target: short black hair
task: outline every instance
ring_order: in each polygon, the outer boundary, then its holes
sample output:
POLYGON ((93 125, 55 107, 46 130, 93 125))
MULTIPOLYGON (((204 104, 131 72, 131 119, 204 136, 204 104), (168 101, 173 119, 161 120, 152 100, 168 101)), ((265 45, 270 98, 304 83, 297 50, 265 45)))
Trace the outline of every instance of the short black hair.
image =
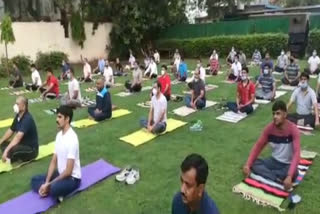
POLYGON ((248 74, 249 72, 249 71, 248 67, 243 67, 242 70, 243 72, 243 70, 247 72, 248 74))
POLYGON ((270 69, 270 66, 267 64, 266 63, 264 67, 266 67, 270 69))
POLYGON ((53 74, 53 71, 51 67, 49 67, 45 70, 48 72, 49 72, 53 74))
POLYGON ((197 154, 190 154, 185 158, 180 167, 182 172, 184 173, 188 171, 193 168, 196 170, 196 179, 197 185, 204 184, 205 184, 208 176, 208 166, 207 162, 201 155, 197 154))
POLYGON ((184 61, 184 57, 181 57, 181 61, 184 61))
POLYGON ((35 64, 31 64, 31 68, 36 68, 36 65, 35 64))
POLYGON ((60 106, 57 110, 57 114, 59 113, 63 115, 65 117, 69 117, 69 123, 71 123, 73 116, 73 111, 71 107, 64 105, 60 106))
POLYGON ((285 102, 281 100, 277 100, 273 105, 272 107, 272 111, 274 112, 280 110, 286 112, 287 112, 287 107, 285 102))
POLYGON ((309 80, 310 77, 308 73, 306 72, 302 72, 300 76, 300 80, 302 77, 305 77, 309 80))
POLYGON ((157 84, 157 87, 160 88, 161 91, 161 85, 160 81, 156 81, 155 84, 157 84))
POLYGON ((160 67, 163 68, 167 71, 167 65, 164 64, 160 67))

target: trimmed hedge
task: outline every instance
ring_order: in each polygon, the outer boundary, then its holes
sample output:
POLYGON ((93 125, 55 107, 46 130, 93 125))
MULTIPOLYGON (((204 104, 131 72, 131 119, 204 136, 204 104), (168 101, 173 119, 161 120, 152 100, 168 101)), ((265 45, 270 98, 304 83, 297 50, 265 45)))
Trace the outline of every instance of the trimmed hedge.
POLYGON ((227 56, 233 45, 236 50, 242 50, 247 56, 247 58, 251 58, 252 54, 257 47, 263 55, 266 51, 270 53, 272 57, 278 56, 282 49, 287 50, 288 42, 288 34, 253 34, 251 35, 229 36, 222 36, 202 38, 191 39, 187 39, 179 40, 180 39, 160 40, 156 41, 156 46, 158 50, 165 49, 173 49, 178 48, 181 54, 185 57, 208 57, 211 53, 213 49, 217 50, 217 51, 221 57, 227 56))
POLYGON ((311 55, 313 50, 317 50, 318 55, 320 52, 320 29, 316 29, 318 30, 312 30, 309 35, 307 51, 306 55, 311 55))
MULTIPOLYGON (((32 62, 29 56, 19 55, 16 56, 8 60, 8 67, 9 71, 12 71, 13 69, 13 63, 15 63, 23 75, 30 74, 30 66, 32 63, 32 62)), ((0 71, 0 77, 4 77, 8 75, 6 67, 6 58, 1 58, 0 71)))
POLYGON ((61 68, 62 64, 62 60, 64 60, 68 61, 68 55, 62 52, 57 51, 53 51, 51 52, 44 53, 42 52, 38 52, 37 55, 36 63, 37 67, 41 69, 45 69, 49 67, 53 68, 51 69, 56 69, 61 68))

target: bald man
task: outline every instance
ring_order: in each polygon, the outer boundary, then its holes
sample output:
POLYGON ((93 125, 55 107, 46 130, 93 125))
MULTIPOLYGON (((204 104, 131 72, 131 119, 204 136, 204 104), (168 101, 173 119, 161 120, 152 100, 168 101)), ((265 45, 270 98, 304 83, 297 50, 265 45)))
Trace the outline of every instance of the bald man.
POLYGON ((19 161, 26 162, 36 158, 38 154, 38 137, 36 125, 31 115, 28 110, 28 102, 26 98, 20 95, 16 100, 16 102, 13 107, 14 112, 16 115, 12 124, 10 128, 6 131, 4 135, 0 141, 0 147, 2 151, 2 161, 9 163, 19 161))
POLYGON ((98 90, 96 97, 96 106, 88 108, 88 112, 91 118, 95 120, 96 121, 100 121, 111 118, 112 114, 112 109, 111 96, 107 89, 105 88, 104 84, 104 80, 105 79, 101 78, 97 80, 96 84, 97 92, 98 90))

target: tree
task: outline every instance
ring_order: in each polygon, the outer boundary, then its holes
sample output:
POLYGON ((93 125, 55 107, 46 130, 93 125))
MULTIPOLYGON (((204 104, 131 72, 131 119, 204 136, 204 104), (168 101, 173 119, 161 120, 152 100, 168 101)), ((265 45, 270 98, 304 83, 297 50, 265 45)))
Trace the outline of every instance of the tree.
POLYGON ((286 7, 291 7, 304 6, 308 6, 320 4, 320 0, 302 0, 304 1, 298 0, 286 0, 286 7))
POLYGON ((1 25, 1 43, 4 42, 5 44, 6 62, 6 67, 8 75, 9 77, 9 70, 8 65, 9 67, 8 58, 8 50, 7 46, 9 43, 13 43, 15 42, 15 38, 12 27, 12 22, 10 16, 7 14, 6 14, 3 19, 1 25))

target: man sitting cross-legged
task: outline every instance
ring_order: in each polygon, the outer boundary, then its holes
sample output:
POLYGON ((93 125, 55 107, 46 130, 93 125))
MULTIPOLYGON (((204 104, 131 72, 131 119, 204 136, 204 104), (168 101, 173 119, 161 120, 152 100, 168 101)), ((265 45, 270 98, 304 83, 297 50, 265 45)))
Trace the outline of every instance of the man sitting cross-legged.
POLYGON ((276 85, 275 80, 271 73, 271 71, 268 65, 266 65, 263 70, 263 74, 260 75, 256 83, 256 98, 258 99, 269 100, 273 100, 275 97, 276 89, 276 85))
POLYGON ((291 55, 289 64, 285 67, 284 77, 282 79, 282 83, 286 85, 295 86, 297 86, 299 83, 299 78, 301 73, 300 72, 300 68, 298 64, 296 62, 294 57, 292 56, 291 55))
POLYGON ((140 92, 142 88, 142 71, 139 65, 139 63, 140 62, 136 61, 133 63, 132 72, 132 81, 128 80, 125 82, 125 86, 128 91, 132 93, 133 92, 140 92))
POLYGON ((10 128, 6 131, 4 135, 0 140, 0 145, 2 152, 2 161, 5 162, 9 161, 10 162, 22 161, 25 162, 29 161, 37 157, 38 153, 38 137, 36 125, 34 120, 28 110, 28 102, 25 97, 19 96, 16 100, 16 102, 13 108, 16 115, 12 124, 10 128), (15 135, 11 140, 10 142, 10 138, 15 135))
POLYGON ((151 104, 148 119, 144 119, 140 120, 140 125, 145 128, 150 132, 154 134, 159 134, 165 131, 166 129, 167 123, 166 125, 167 117, 167 101, 165 97, 161 92, 161 86, 160 82, 156 82, 153 87, 152 92, 153 95, 151 99, 151 104))
POLYGON ((240 112, 249 114, 253 112, 253 104, 255 100, 255 87, 254 83, 252 83, 248 77, 248 72, 249 72, 248 68, 244 68, 242 69, 241 78, 241 82, 238 83, 237 89, 237 93, 236 102, 229 102, 227 103, 227 107, 232 111, 236 113, 240 112))
POLYGON ((58 98, 59 94, 59 82, 56 77, 55 77, 51 68, 47 68, 47 78, 46 82, 43 83, 42 86, 37 89, 41 92, 41 98, 43 99, 47 98, 51 99, 55 99, 58 98))
POLYGON ((60 99, 61 105, 66 105, 72 108, 82 107, 81 106, 81 99, 82 101, 81 94, 80 85, 78 81, 74 76, 74 72, 73 68, 71 68, 69 69, 68 80, 69 78, 68 86, 68 90, 66 94, 60 99))
POLYGON ((200 79, 200 70, 198 69, 197 68, 194 74, 194 78, 193 82, 191 82, 189 87, 191 88, 191 96, 186 96, 185 101, 187 107, 195 109, 201 109, 205 107, 206 105, 206 96, 205 85, 203 81, 203 80, 200 79))
POLYGON ((96 86, 98 93, 97 91, 96 98, 96 106, 88 108, 88 112, 90 116, 91 117, 96 121, 100 121, 111 118, 112 114, 112 109, 111 96, 107 89, 104 86, 104 82, 103 78, 101 78, 96 81, 96 86))
POLYGON ((79 143, 77 135, 74 131, 70 125, 73 115, 72 109, 66 106, 62 106, 57 109, 57 117, 56 121, 60 130, 57 135, 55 141, 55 150, 49 166, 47 174, 34 176, 31 181, 31 186, 32 190, 40 195, 40 197, 45 197, 49 196, 61 202, 64 197, 71 193, 79 187, 81 182, 81 171, 79 151, 79 143))
POLYGON ((295 124, 286 119, 287 113, 286 104, 282 101, 276 101, 272 107, 273 115, 273 122, 266 126, 263 132, 251 151, 248 159, 243 169, 245 176, 249 176, 252 170, 252 172, 265 178, 279 183, 283 183, 286 190, 291 189, 292 183, 297 175, 297 168, 300 158, 300 139, 299 132, 295 124), (262 159, 257 159, 260 154, 267 144, 269 144, 272 151, 272 155, 270 158, 262 159))
POLYGON ((31 75, 32 82, 31 84, 27 84, 26 86, 26 90, 33 91, 37 91, 40 86, 42 85, 42 81, 39 73, 37 69, 36 68, 35 64, 32 64, 31 67, 32 74, 31 75))
POLYGON ((309 126, 314 127, 319 125, 319 118, 317 102, 317 98, 315 93, 313 89, 309 86, 308 81, 309 83, 309 76, 307 73, 303 72, 300 77, 300 80, 299 87, 294 90, 296 91, 293 92, 289 102, 287 106, 288 110, 289 110, 293 103, 295 102, 297 107, 296 112, 296 113, 288 115, 288 119, 293 122, 299 125, 305 126, 309 126), (312 109, 314 109, 314 114, 312 114, 312 109))

